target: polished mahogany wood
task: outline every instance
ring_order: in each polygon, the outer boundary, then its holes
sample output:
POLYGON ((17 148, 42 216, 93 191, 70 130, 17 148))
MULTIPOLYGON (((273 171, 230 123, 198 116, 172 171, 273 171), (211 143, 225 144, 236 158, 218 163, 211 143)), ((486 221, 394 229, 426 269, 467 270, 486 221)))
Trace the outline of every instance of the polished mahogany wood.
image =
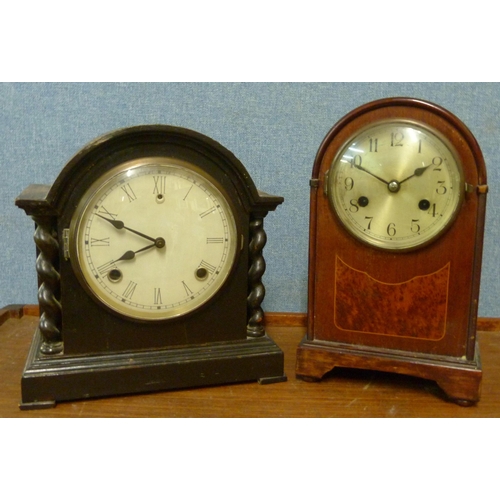
MULTIPOLYGON (((483 365, 482 399, 475 406, 466 408, 448 402, 435 382, 415 377, 360 369, 337 368, 317 384, 308 383, 290 376, 287 383, 268 385, 247 383, 164 392, 64 402, 51 409, 26 412, 19 409, 21 376, 33 330, 38 322, 38 307, 20 307, 0 310, 0 418, 113 418, 117 417, 158 418, 206 417, 249 418, 311 417, 322 418, 399 417, 404 418, 433 417, 437 418, 500 417, 500 330, 484 332, 480 331, 478 335, 483 365)), ((285 326, 304 322, 304 314, 266 313, 268 333, 285 352, 285 372, 292 376, 295 367, 295 356, 297 344, 306 332, 306 326, 285 326)), ((481 319, 480 324, 500 326, 500 319, 481 319)))
POLYGON ((392 98, 369 103, 353 111, 334 126, 320 147, 313 169, 311 180, 308 331, 298 350, 296 374, 305 378, 320 378, 336 366, 363 367, 408 374, 439 380, 453 398, 463 404, 478 401, 480 392, 481 367, 476 345, 477 313, 487 186, 484 160, 475 138, 459 119, 439 106, 414 99, 392 98), (362 128, 377 121, 405 119, 429 125, 447 138, 455 149, 462 165, 467 189, 463 203, 451 228, 432 244, 414 251, 394 253, 371 247, 355 239, 345 230, 332 210, 325 192, 325 177, 337 153, 346 141, 362 128), (440 365, 445 373, 435 372, 440 365))

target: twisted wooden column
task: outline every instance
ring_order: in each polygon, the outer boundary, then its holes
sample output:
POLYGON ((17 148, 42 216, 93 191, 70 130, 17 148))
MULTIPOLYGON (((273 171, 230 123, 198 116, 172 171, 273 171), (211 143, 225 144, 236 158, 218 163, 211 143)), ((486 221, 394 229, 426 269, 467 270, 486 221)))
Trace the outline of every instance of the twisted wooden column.
POLYGON ((56 354, 62 352, 63 346, 61 331, 61 305, 58 299, 60 290, 60 275, 58 271, 59 245, 53 216, 38 216, 34 215, 33 219, 37 225, 34 236, 34 240, 39 251, 36 263, 36 268, 39 281, 38 297, 40 312, 39 329, 43 339, 40 351, 45 354, 56 354))
POLYGON ((264 313, 261 305, 265 296, 265 288, 261 280, 266 268, 265 260, 262 255, 263 249, 267 241, 267 236, 263 227, 263 217, 258 217, 250 221, 249 265, 248 279, 249 287, 249 293, 247 299, 248 322, 247 327, 247 335, 251 337, 261 337, 265 335, 265 331, 263 323, 264 317, 264 313))

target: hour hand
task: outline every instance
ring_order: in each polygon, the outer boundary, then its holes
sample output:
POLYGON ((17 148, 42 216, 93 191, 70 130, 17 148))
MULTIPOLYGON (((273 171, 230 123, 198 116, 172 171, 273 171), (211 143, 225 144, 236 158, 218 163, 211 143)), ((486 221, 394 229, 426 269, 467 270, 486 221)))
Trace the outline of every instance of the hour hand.
POLYGON ((121 261, 129 260, 133 260, 138 253, 142 252, 154 247, 155 245, 156 244, 152 244, 137 251, 128 251, 124 253, 121 257, 113 261, 115 263, 121 261))
POLYGON ((99 214, 96 214, 96 215, 110 223, 117 229, 119 230, 124 229, 140 236, 151 241, 156 242, 157 239, 144 234, 140 232, 130 228, 124 225, 125 224, 121 221, 107 218, 99 214))
POLYGON ((431 162, 431 164, 415 169, 414 173, 400 182, 399 184, 401 184, 405 182, 414 177, 423 175, 423 174, 432 164, 431 162))
POLYGON ((127 251, 119 258, 113 261, 113 263, 120 262, 118 261, 132 260, 135 258, 136 254, 143 252, 150 249, 154 247, 161 248, 165 247, 165 240, 162 238, 157 238, 154 243, 136 251, 130 251, 132 250, 127 251))

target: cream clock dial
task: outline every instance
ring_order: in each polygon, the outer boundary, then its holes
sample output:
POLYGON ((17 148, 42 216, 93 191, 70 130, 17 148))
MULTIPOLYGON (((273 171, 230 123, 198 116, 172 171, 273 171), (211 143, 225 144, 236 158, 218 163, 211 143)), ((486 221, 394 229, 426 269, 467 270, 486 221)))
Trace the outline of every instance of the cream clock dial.
POLYGON ((90 291, 94 298, 118 314, 141 320, 162 320, 183 315, 197 309, 211 299, 223 285, 231 272, 237 251, 237 231, 232 209, 220 186, 204 172, 195 166, 177 159, 157 157, 134 160, 123 164, 110 171, 90 187, 75 211, 69 234, 70 259, 81 284, 90 291))
POLYGON ((452 147, 438 132, 413 122, 401 121, 383 121, 368 127, 346 142, 333 162, 328 174, 327 191, 331 205, 344 226, 353 236, 370 245, 386 250, 403 251, 421 247, 436 239, 451 225, 459 210, 464 194, 464 184, 462 168, 452 147))
POLYGON ((206 135, 184 128, 158 124, 131 127, 109 132, 83 147, 68 161, 52 185, 29 185, 15 201, 35 221, 40 316, 21 381, 22 409, 48 408, 64 401, 257 381, 263 384, 285 381, 283 352, 266 333, 262 303, 265 293, 261 278, 266 266, 262 251, 266 241, 263 219, 283 202, 283 198, 259 191, 243 165, 233 153, 206 135))

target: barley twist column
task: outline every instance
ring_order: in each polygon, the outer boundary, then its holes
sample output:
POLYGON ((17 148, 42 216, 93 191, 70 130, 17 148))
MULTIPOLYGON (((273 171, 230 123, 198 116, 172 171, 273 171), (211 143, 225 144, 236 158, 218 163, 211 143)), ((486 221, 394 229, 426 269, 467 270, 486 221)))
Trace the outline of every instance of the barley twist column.
POLYGON ((265 288, 261 280, 266 268, 265 260, 262 255, 263 249, 267 241, 267 237, 263 227, 263 217, 252 219, 250 225, 249 264, 248 280, 249 286, 249 293, 247 299, 248 320, 247 329, 247 335, 251 337, 261 337, 265 335, 265 331, 263 323, 264 315, 261 305, 265 296, 265 288))
POLYGON ((39 252, 36 263, 36 267, 39 283, 38 297, 40 312, 39 329, 43 339, 40 351, 45 354, 56 354, 63 351, 63 343, 60 329, 61 323, 61 305, 58 299, 60 288, 60 275, 58 271, 59 245, 53 217, 47 216, 32 216, 37 226, 33 237, 39 252))

